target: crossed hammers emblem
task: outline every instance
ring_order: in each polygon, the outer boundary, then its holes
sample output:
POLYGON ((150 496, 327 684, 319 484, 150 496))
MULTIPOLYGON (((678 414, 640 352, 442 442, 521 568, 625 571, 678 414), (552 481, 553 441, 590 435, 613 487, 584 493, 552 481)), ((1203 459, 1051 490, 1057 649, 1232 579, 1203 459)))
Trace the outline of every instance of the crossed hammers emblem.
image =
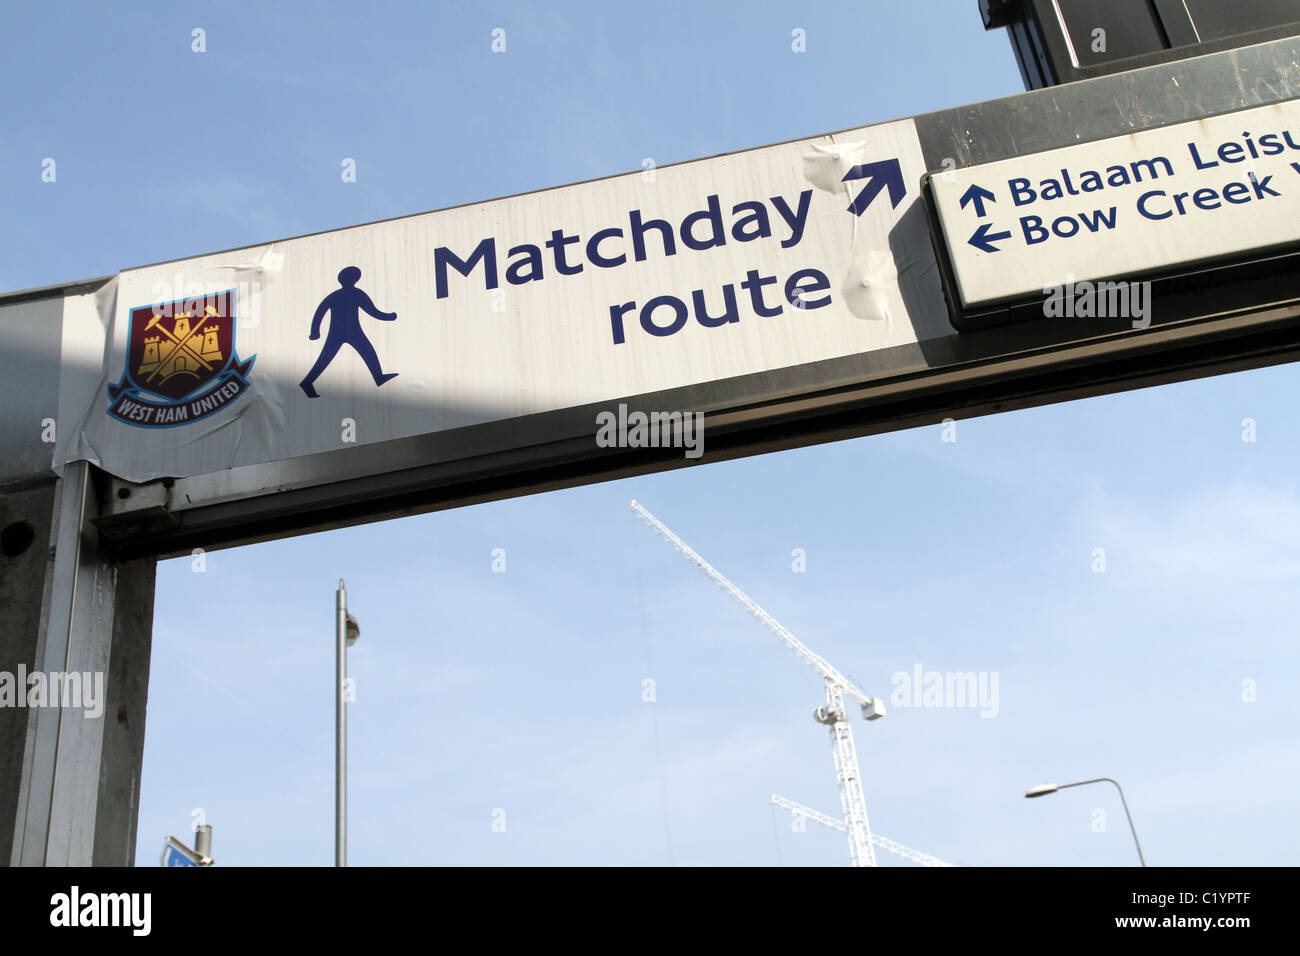
MULTIPOLYGON (((158 364, 146 378, 146 382, 152 381, 178 351, 182 351, 197 362, 207 371, 212 371, 214 367, 191 347, 186 339, 182 339, 172 331, 159 325, 162 316, 155 313, 142 332, 147 332, 156 327, 171 340, 172 344, 165 354, 161 355, 158 364)), ((216 308, 207 305, 204 316, 190 329, 190 336, 194 334, 210 319, 219 317, 216 308)), ((188 318, 190 313, 182 313, 175 318, 188 318)))

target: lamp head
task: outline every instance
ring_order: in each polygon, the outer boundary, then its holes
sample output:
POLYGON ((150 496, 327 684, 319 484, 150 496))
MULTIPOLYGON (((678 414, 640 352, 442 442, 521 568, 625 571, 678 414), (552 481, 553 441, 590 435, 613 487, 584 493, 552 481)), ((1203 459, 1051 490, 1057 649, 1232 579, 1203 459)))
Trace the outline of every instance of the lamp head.
POLYGON ((1033 798, 1056 792, 1059 786, 1055 784, 1045 784, 1036 786, 1027 791, 1024 796, 1027 798, 1033 798))

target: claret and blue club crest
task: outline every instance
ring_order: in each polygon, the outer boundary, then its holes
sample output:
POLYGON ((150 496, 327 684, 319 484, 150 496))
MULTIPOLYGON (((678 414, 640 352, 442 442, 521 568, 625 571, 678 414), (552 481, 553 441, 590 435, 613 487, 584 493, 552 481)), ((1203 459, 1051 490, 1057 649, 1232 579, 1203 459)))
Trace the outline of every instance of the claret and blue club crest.
POLYGON ((129 324, 126 368, 120 383, 108 387, 110 406, 106 413, 122 422, 143 427, 165 427, 184 424, 212 415, 237 399, 248 387, 247 376, 256 356, 240 361, 235 351, 236 318, 234 289, 199 297, 131 309, 129 324))

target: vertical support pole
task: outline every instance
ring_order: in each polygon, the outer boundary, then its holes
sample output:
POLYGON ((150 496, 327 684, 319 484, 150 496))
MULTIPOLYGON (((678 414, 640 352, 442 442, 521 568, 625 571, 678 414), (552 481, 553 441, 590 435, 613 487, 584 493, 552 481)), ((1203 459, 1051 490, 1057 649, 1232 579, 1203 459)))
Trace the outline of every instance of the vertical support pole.
POLYGON ((346 867, 346 707, 344 697, 346 677, 346 646, 347 612, 345 583, 340 578, 336 599, 336 678, 334 691, 336 707, 336 837, 335 867, 346 867))
POLYGON ((51 532, 43 551, 47 558, 38 629, 28 664, 24 654, 18 661, 29 674, 28 715, 21 741, 5 741, 4 747, 22 747, 18 787, 12 811, 0 824, 11 831, 8 859, 12 865, 127 866, 133 864, 142 759, 156 564, 151 559, 114 564, 99 553, 98 534, 91 521, 98 509, 93 468, 84 461, 68 464, 57 480, 51 532), (37 684, 44 685, 44 699, 34 695, 37 684))
POLYGON ((21 786, 26 758, 25 747, 29 726, 34 719, 34 710, 25 706, 26 687, 17 687, 17 675, 37 670, 37 655, 44 629, 42 607, 51 560, 51 532, 55 523, 57 492, 54 480, 30 488, 10 489, 0 495, 0 537, 4 546, 0 552, 0 669, 14 684, 13 706, 0 706, 0 865, 10 864, 21 801, 25 800, 21 786))
POLYGON ((195 851, 202 857, 211 859, 212 853, 212 826, 205 824, 197 827, 195 833, 195 851))

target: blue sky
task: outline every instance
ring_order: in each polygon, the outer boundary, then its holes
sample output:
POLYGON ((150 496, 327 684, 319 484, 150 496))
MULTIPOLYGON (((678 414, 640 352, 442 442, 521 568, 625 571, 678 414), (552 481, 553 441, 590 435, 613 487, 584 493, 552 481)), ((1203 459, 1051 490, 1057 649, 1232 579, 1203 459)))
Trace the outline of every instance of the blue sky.
MULTIPOLYGON (((952 443, 932 427, 213 553, 198 574, 188 558, 159 565, 137 862, 152 866, 167 833, 186 839, 196 807, 213 823, 219 864, 331 864, 333 835, 332 590, 343 576, 363 635, 349 657, 358 697, 350 712, 350 862, 355 865, 448 864, 845 865, 844 837, 811 825, 801 834, 767 804, 773 792, 839 815, 829 740, 809 714, 823 700, 819 679, 625 510, 635 496, 811 646, 884 698, 897 671, 974 671, 998 675, 998 710, 891 707, 887 719, 855 725, 873 830, 960 865, 1130 865, 1135 856, 1114 791, 1092 786, 1026 802, 1027 786, 1107 775, 1122 781, 1151 864, 1289 864, 1295 861, 1297 606, 1300 434, 1295 371, 1289 366, 962 422, 952 443), (1256 421, 1256 441, 1242 441, 1244 418, 1256 421), (506 572, 492 571, 495 548, 505 549, 506 572)), ((29 6, 6 9, 0 206, 5 217, 0 289, 10 290, 612 174, 896 118, 1021 91, 1007 37, 983 32, 974 0, 936 4, 313 4, 311 12, 251 4, 29 6), (357 159, 358 182, 340 182, 341 158, 357 159), (40 182, 42 158, 57 160, 57 183, 40 182), (790 52, 791 29, 807 31, 807 53, 790 52), (190 53, 193 28, 206 30, 207 53, 190 53), (507 53, 489 52, 495 27, 506 29, 507 53)))

